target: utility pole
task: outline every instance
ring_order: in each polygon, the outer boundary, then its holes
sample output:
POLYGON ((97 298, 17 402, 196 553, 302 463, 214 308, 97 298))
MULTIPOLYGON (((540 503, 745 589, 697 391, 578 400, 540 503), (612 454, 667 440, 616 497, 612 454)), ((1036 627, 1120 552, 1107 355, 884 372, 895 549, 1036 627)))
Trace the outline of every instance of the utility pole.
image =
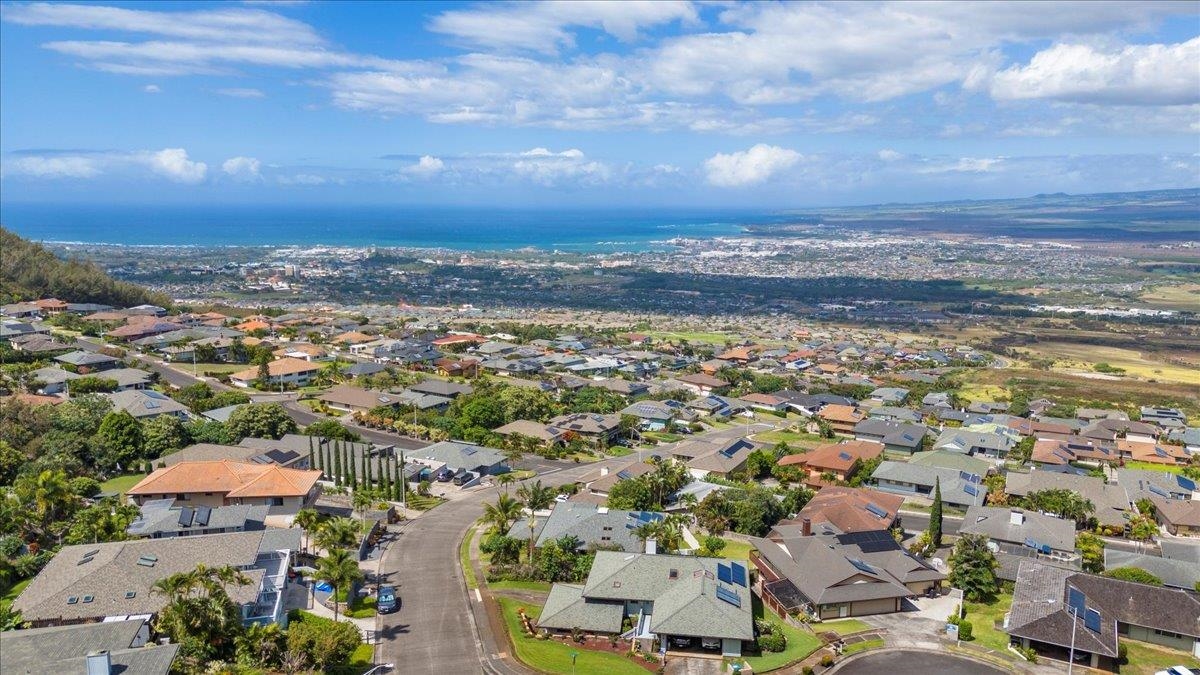
POLYGON ((1072 632, 1068 664, 1068 675, 1072 675, 1073 671, 1075 644, 1075 640, 1078 618, 1078 610, 1074 607, 1070 607, 1070 614, 1072 618, 1072 632))

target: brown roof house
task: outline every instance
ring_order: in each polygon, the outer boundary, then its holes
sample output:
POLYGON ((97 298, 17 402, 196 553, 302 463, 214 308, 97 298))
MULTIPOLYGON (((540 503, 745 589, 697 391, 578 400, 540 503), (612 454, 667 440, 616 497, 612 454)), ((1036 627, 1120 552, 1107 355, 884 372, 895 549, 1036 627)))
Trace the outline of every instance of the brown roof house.
POLYGON ((378 407, 395 407, 404 402, 399 397, 385 392, 375 391, 347 385, 337 385, 319 396, 318 400, 330 408, 347 412, 365 412, 378 407))
POLYGON ((867 416, 852 406, 837 404, 825 405, 817 414, 817 417, 825 421, 835 432, 848 435, 853 435, 855 426, 867 416))
MULTIPOLYGON (((286 357, 268 362, 268 376, 265 381, 267 385, 275 387, 282 385, 301 387, 306 386, 321 369, 322 365, 299 359, 286 357)), ((259 368, 255 366, 230 375, 231 384, 242 387, 251 387, 259 378, 259 368)))
POLYGON ((831 486, 820 490, 794 518, 780 521, 767 537, 781 541, 783 537, 795 535, 806 536, 810 534, 835 534, 887 530, 899 523, 898 511, 904 500, 903 496, 889 494, 869 489, 831 486))
POLYGON ((882 443, 871 441, 859 441, 855 440, 821 445, 809 452, 785 456, 779 460, 779 465, 793 465, 800 466, 807 470, 811 478, 819 478, 823 474, 830 473, 838 480, 846 480, 863 463, 881 455, 884 448, 882 443))
POLYGON ((302 470, 285 468, 273 463, 260 464, 222 460, 179 462, 169 467, 158 469, 127 491, 129 498, 139 506, 147 500, 173 498, 179 505, 217 507, 234 504, 269 505, 271 515, 290 515, 315 502, 321 491, 317 481, 323 472, 316 470, 302 470))
POLYGON ((1155 517, 1158 523, 1169 533, 1176 536, 1200 536, 1200 501, 1194 500, 1166 499, 1157 496, 1151 499, 1155 507, 1155 517))
POLYGON ((698 394, 721 393, 725 391, 730 387, 730 383, 722 379, 709 375, 701 373, 696 373, 682 376, 678 378, 679 381, 698 394))

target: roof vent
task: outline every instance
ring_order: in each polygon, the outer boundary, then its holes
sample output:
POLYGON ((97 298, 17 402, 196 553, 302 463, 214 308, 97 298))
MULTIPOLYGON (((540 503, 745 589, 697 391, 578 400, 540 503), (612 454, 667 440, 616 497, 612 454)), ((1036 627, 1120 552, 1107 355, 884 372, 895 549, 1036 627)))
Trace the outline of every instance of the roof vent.
POLYGON ((132 599, 136 597, 136 591, 126 591, 125 594, 125 599, 132 599))

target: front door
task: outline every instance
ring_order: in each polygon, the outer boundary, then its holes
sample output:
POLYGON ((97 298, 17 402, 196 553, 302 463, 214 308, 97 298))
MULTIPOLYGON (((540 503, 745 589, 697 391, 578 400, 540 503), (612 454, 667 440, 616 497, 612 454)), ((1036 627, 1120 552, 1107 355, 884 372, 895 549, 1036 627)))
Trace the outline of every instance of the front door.
POLYGON ((845 618, 849 617, 850 613, 850 604, 844 604, 839 606, 839 618, 845 618))

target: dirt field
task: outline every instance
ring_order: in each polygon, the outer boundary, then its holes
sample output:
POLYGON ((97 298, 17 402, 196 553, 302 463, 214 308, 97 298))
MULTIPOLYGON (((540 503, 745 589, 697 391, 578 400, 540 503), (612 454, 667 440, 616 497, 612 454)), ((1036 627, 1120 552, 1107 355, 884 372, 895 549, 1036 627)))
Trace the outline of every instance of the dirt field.
POLYGON ((1114 381, 1101 381, 1064 373, 1023 369, 975 369, 968 373, 964 386, 965 396, 973 400, 994 400, 1005 397, 1017 386, 1032 393, 1031 399, 1044 396, 1062 403, 1095 407, 1113 407, 1134 408, 1134 404, 1181 408, 1190 415, 1200 414, 1200 384, 1152 382, 1126 378, 1114 381))
POLYGON ((1114 367, 1124 369, 1126 378, 1130 377, 1161 382, 1174 382, 1200 386, 1200 369, 1166 362, 1162 355, 1145 353, 1132 349, 1096 345, 1060 342, 1040 342, 1022 351, 1034 355, 1055 359, 1054 371, 1063 372, 1093 372, 1094 364, 1105 363, 1114 367))
POLYGON ((1157 286, 1142 293, 1139 297, 1140 301, 1156 309, 1196 310, 1200 309, 1200 283, 1177 283, 1157 286))

